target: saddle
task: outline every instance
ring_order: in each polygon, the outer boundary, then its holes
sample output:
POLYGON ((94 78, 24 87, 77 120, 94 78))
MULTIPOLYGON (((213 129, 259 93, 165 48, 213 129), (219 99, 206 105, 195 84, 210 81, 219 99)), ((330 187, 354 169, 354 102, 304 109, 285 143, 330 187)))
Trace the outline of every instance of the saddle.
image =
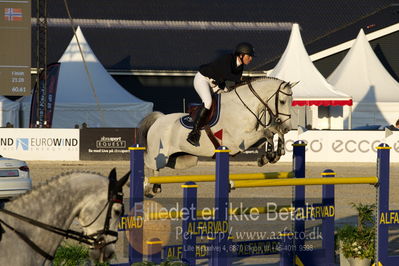
MULTIPOLYGON (((210 111, 209 111, 206 119, 205 126, 201 128, 203 128, 206 126, 212 127, 213 126, 218 122, 220 115, 220 98, 221 100, 220 94, 215 94, 212 98, 212 105, 210 111)), ((198 111, 202 105, 203 104, 195 103, 190 103, 188 107, 188 115, 184 116, 180 118, 180 122, 184 127, 188 129, 192 129, 193 127, 193 122, 198 113, 198 111)))
MULTIPOLYGON (((216 149, 221 145, 213 133, 210 128, 216 124, 219 121, 221 104, 220 105, 221 94, 215 94, 212 98, 212 105, 210 110, 207 116, 206 121, 201 129, 204 129, 207 135, 213 144, 216 149)), ((194 103, 190 103, 188 107, 188 112, 189 114, 180 118, 180 122, 185 128, 189 129, 193 129, 193 123, 195 119, 202 104, 194 103)))

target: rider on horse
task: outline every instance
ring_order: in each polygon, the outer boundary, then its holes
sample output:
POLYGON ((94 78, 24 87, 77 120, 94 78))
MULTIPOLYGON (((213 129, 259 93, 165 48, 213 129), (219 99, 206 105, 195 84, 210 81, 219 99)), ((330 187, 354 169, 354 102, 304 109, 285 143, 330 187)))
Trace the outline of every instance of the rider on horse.
POLYGON ((195 75, 194 82, 194 88, 202 100, 203 104, 198 112, 193 125, 193 129, 189 134, 187 140, 189 143, 195 146, 199 146, 200 130, 203 125, 212 104, 212 98, 211 93, 216 93, 220 91, 225 91, 226 81, 231 81, 237 83, 241 81, 244 65, 248 64, 252 61, 254 54, 254 47, 250 44, 245 42, 237 45, 236 49, 234 54, 227 54, 208 64, 200 66, 199 72, 195 75))

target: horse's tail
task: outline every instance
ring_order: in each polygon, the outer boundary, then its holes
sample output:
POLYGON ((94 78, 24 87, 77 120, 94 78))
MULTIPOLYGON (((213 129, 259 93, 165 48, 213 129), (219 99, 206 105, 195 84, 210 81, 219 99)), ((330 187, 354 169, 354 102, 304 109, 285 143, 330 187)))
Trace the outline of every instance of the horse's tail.
POLYGON ((164 114, 160 112, 152 112, 141 120, 139 124, 138 133, 139 139, 139 143, 141 147, 147 147, 147 135, 150 128, 159 117, 164 116, 164 114))

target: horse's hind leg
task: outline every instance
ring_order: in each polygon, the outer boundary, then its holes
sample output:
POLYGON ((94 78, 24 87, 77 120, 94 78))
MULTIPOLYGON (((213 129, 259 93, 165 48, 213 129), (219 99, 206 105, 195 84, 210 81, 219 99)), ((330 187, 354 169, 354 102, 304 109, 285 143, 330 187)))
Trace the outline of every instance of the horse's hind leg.
MULTIPOLYGON (((168 162, 166 166, 167 166, 173 169, 184 169, 196 166, 198 162, 198 157, 192 155, 186 154, 182 154, 184 155, 179 154, 179 155, 170 156, 168 162)), ((159 170, 154 170, 147 167, 145 167, 144 193, 146 197, 151 198, 155 196, 155 194, 163 192, 162 191, 162 189, 161 184, 152 184, 148 181, 148 177, 155 176, 159 176, 159 170)))
POLYGON ((158 176, 159 175, 159 171, 151 169, 147 167, 145 167, 145 171, 144 188, 144 195, 149 198, 153 198, 155 195, 156 194, 161 192, 162 191, 161 184, 151 184, 148 179, 148 177, 154 176, 158 176))
MULTIPOLYGON (((161 184, 153 184, 152 188, 152 192, 155 193, 161 193, 162 191, 162 189, 161 184)), ((154 175, 152 176, 159 176, 160 171, 158 170, 156 171, 154 171, 154 175)))
POLYGON ((167 166, 173 169, 185 169, 193 167, 197 165, 198 163, 198 157, 193 155, 187 154, 182 154, 184 155, 170 156, 167 166))

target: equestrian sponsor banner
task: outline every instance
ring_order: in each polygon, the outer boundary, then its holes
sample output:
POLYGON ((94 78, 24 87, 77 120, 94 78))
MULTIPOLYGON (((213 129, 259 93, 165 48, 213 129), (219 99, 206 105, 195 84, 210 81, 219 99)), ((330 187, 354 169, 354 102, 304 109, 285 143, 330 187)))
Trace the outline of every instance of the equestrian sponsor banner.
POLYGON ((36 129, 14 128, 2 128, 0 136, 0 154, 4 157, 9 157, 24 160, 54 160, 79 161, 79 129, 36 129))
POLYGON ((81 141, 80 144, 80 160, 129 160, 130 158, 129 152, 128 148, 135 144, 136 128, 82 128, 80 134, 81 141))
MULTIPOLYGON (((286 154, 282 156, 279 162, 292 162, 292 144, 297 140, 303 140, 307 143, 306 150, 306 162, 366 162, 375 163, 377 150, 376 149, 379 143, 383 142, 392 147, 391 154, 391 162, 399 162, 399 131, 392 131, 391 135, 383 131, 361 131, 355 130, 347 131, 311 130, 300 134, 296 131, 291 131, 285 135, 285 144, 286 154)), ((242 154, 232 158, 232 161, 253 161, 259 156, 260 151, 256 149, 252 149, 242 154)), ((274 143, 276 147, 277 139, 274 143)))

